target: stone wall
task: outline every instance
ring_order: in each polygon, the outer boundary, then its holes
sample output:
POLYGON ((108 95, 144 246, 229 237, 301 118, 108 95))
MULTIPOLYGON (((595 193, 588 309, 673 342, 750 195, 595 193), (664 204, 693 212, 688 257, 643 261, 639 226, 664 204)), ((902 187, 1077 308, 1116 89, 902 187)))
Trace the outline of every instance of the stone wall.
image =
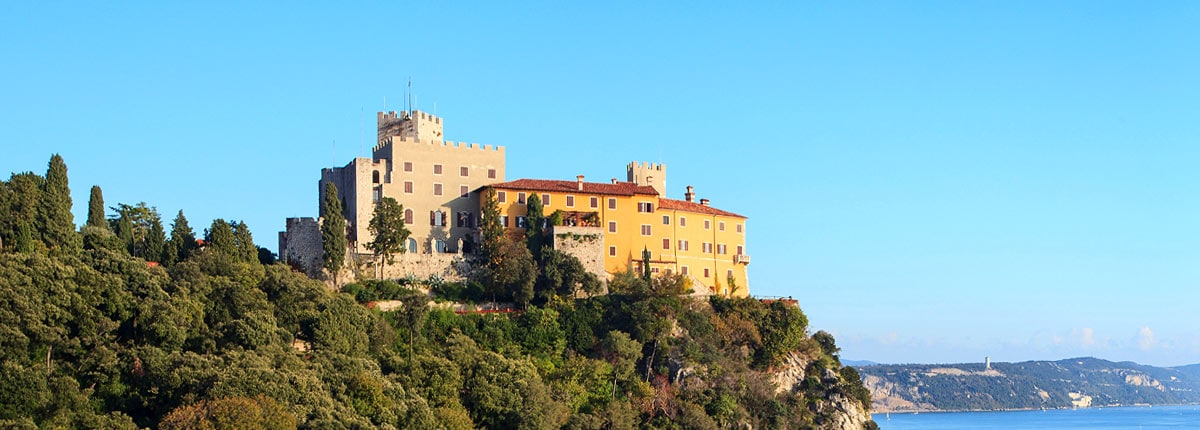
POLYGON ((286 231, 279 233, 279 256, 280 260, 299 268, 312 278, 322 271, 323 249, 323 241, 320 229, 320 220, 309 217, 301 217, 286 219, 286 231))
POLYGON ((604 235, 602 227, 582 227, 554 226, 551 231, 553 238, 553 248, 559 251, 577 257, 587 271, 596 275, 606 288, 608 276, 605 269, 604 250, 604 235))

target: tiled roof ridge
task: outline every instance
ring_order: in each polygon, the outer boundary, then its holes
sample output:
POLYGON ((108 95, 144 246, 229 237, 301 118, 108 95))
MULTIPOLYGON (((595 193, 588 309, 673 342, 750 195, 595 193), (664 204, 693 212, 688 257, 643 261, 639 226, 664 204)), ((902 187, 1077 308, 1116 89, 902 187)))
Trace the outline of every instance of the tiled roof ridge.
POLYGON ((706 214, 727 216, 743 218, 748 218, 732 212, 726 211, 709 206, 683 200, 679 200, 662 197, 659 197, 659 207, 665 209, 683 210, 686 211, 706 214))

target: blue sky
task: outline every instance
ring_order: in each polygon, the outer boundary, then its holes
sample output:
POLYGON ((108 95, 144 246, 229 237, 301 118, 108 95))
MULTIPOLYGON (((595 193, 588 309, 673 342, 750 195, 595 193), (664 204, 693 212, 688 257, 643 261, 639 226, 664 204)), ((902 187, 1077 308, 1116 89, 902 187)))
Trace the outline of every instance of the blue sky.
POLYGON ((316 215, 318 171, 369 151, 376 110, 400 108, 410 76, 418 108, 444 116, 448 139, 507 146, 508 177, 620 179, 629 160, 665 162, 672 197, 679 198, 687 184, 718 207, 748 215, 751 293, 798 297, 814 328, 834 332, 847 358, 892 362, 1020 361, 1089 355, 1161 365, 1200 363, 1200 199, 1200 120, 1200 5, 1193 2, 978 2, 703 3, 501 4, 369 3, 356 6, 234 3, 109 5, 6 2, 0 6, 0 171, 43 171, 51 153, 62 153, 69 166, 77 221, 83 221, 89 186, 100 184, 108 204, 146 202, 169 216, 182 208, 196 227, 218 217, 246 220, 259 243, 272 249, 286 217, 316 215))

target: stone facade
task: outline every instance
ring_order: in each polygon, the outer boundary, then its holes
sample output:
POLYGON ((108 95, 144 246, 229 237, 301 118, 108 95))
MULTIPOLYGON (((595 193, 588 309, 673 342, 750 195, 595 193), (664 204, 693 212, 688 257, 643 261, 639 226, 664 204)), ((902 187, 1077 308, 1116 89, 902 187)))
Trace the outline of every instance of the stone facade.
POLYGON ((320 220, 309 217, 298 217, 286 219, 286 231, 279 233, 279 242, 278 246, 280 260, 297 266, 312 278, 321 272, 324 254, 322 235, 320 229, 320 220))
POLYGON ((608 274, 605 270, 604 247, 604 236, 603 231, 600 227, 560 226, 555 226, 550 230, 553 237, 552 248, 577 258, 588 272, 596 275, 603 285, 606 286, 608 274))

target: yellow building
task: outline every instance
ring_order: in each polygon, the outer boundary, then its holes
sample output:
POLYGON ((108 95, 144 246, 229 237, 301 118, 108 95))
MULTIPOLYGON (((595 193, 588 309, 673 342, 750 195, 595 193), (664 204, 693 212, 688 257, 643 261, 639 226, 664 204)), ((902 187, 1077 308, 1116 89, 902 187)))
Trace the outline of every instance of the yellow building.
POLYGON ((602 240, 595 244, 597 252, 602 254, 604 271, 611 273, 640 269, 643 251, 650 251, 651 272, 679 273, 692 278, 694 290, 703 285, 713 294, 744 296, 748 294, 747 266, 750 262, 745 250, 746 217, 709 206, 705 198, 696 203, 690 185, 683 201, 661 197, 656 187, 665 187, 665 170, 652 185, 632 174, 631 181, 604 183, 584 182, 581 175, 576 181, 524 179, 494 184, 502 224, 511 235, 520 236, 526 227, 527 200, 536 193, 542 202, 547 217, 556 211, 563 211, 563 226, 589 228, 601 234, 602 240))

